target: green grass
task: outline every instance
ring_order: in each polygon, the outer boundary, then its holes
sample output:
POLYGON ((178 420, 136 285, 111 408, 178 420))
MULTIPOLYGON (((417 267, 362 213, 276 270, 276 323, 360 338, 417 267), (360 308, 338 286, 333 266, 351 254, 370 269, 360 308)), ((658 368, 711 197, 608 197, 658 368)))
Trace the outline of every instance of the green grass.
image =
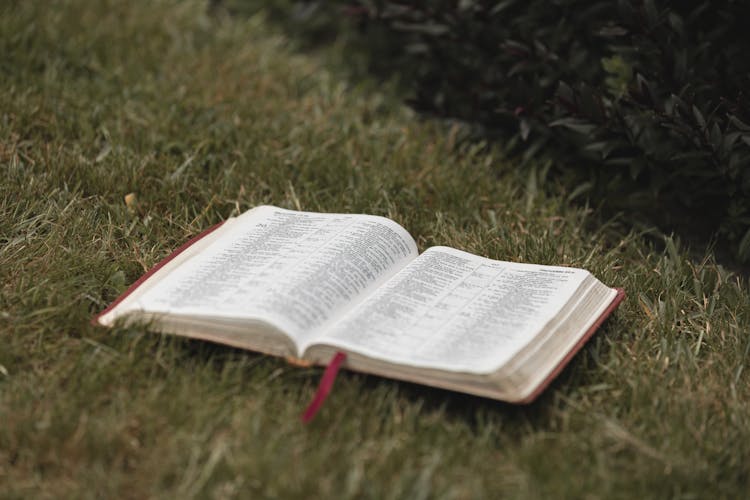
POLYGON ((548 196, 514 174, 513 164, 487 148, 456 145, 456 130, 417 121, 388 90, 344 80, 329 56, 297 55, 288 42, 258 19, 210 19, 203 4, 192 2, 3 2, 0 9, 0 498, 440 497, 705 498, 742 496, 750 489, 750 296, 747 283, 717 266, 710 256, 696 263, 670 239, 664 252, 651 249, 639 235, 618 232, 616 223, 597 224, 597 213, 566 205, 564 191, 548 196), (292 368, 282 361, 215 345, 158 335, 137 328, 104 330, 87 323, 135 279, 186 239, 214 223, 261 203, 317 211, 367 212, 393 217, 416 236, 421 247, 443 243, 494 258, 587 267, 607 284, 626 288, 630 297, 536 404, 523 407, 352 373, 341 374, 326 405, 311 426, 303 426, 298 418, 313 394, 320 370, 292 368), (123 200, 128 193, 136 193, 136 203, 128 208, 123 200))

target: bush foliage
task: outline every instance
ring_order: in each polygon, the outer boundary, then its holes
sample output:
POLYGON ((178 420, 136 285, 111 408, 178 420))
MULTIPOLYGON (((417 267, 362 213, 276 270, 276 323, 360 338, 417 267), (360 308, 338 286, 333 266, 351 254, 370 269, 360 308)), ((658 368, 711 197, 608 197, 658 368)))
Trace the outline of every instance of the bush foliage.
POLYGON ((572 176, 573 192, 609 200, 614 208, 637 209, 657 215, 657 222, 672 225, 689 216, 702 214, 729 241, 733 242, 741 258, 750 259, 750 85, 750 39, 745 32, 750 13, 748 1, 691 1, 664 3, 631 0, 483 1, 474 0, 421 2, 344 0, 337 2, 291 2, 291 25, 317 37, 344 16, 353 20, 369 47, 371 64, 376 71, 396 72, 410 87, 411 104, 420 111, 479 124, 485 134, 510 139, 511 149, 527 158, 541 155, 553 159, 557 168, 572 176))

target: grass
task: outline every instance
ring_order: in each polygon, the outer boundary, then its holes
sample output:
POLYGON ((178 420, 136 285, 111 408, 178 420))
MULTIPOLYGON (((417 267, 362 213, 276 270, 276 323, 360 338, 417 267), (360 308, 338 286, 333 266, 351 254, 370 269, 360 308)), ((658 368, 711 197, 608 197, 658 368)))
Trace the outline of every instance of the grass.
POLYGON ((663 252, 654 250, 637 234, 619 232, 616 222, 597 224, 597 213, 567 205, 564 191, 550 195, 535 191, 533 180, 517 178, 513 165, 491 149, 459 144, 456 130, 417 121, 385 88, 375 92, 373 82, 347 82, 325 56, 300 55, 258 16, 248 20, 210 18, 201 2, 66 2, 4 2, 0 7, 0 348, 0 496, 7 498, 172 497, 191 498, 272 497, 471 498, 478 497, 665 498, 738 497, 750 490, 749 292, 747 283, 706 258, 695 262, 671 239, 663 252), (300 425, 299 416, 314 391, 320 370, 294 368, 278 360, 215 345, 162 336, 135 328, 111 331, 89 326, 89 319, 168 252, 209 225, 261 203, 317 211, 369 212, 393 217, 416 236, 421 247, 443 243, 494 258, 587 267, 607 284, 626 288, 629 298, 537 403, 523 407, 352 373, 341 374, 331 398, 311 426, 300 425))

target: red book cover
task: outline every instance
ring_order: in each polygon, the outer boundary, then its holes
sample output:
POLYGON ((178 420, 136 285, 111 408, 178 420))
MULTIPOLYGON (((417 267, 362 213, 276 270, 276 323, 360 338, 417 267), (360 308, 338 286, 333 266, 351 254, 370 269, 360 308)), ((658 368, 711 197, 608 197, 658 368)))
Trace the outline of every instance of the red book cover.
MULTIPOLYGON (((527 397, 520 401, 516 401, 517 404, 528 404, 534 401, 550 384, 561 372, 602 324, 614 311, 624 299, 626 295, 624 289, 618 288, 616 296, 609 305, 574 346, 557 365, 537 388, 527 397)), ((163 259, 135 282, 111 304, 92 319, 91 324, 98 325, 98 319, 112 310, 153 275, 193 245, 219 228, 225 222, 221 222, 211 227, 192 238, 163 259)), ((335 372, 345 359, 341 357, 332 376, 335 377, 335 372)))

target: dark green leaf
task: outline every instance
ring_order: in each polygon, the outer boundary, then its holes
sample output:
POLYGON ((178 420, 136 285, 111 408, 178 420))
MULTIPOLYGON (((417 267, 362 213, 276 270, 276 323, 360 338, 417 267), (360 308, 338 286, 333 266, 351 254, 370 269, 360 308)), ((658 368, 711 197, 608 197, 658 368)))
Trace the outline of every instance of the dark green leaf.
POLYGON ((574 131, 580 134, 587 135, 597 128, 592 124, 579 119, 571 118, 565 118, 550 122, 549 127, 563 127, 574 131))

